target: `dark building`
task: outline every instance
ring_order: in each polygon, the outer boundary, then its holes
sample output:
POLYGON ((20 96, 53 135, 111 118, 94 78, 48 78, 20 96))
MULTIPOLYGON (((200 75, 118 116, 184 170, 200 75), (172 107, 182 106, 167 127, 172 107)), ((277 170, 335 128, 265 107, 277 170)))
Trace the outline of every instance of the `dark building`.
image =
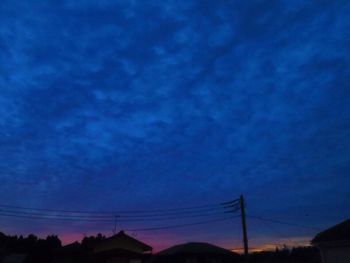
POLYGON ((91 244, 86 245, 76 242, 56 250, 53 263, 125 263, 142 263, 151 258, 152 247, 151 247, 140 241, 128 235, 122 231, 117 234, 108 238, 103 238, 105 239, 95 241, 91 244))
POLYGON ((311 243, 319 248, 321 255, 323 263, 350 263, 350 219, 349 219, 321 232, 315 236, 311 243))
POLYGON ((109 238, 105 239, 100 242, 93 248, 92 255, 92 261, 98 263, 141 263, 151 257, 152 247, 124 233, 124 231, 120 231, 119 233, 109 238))
POLYGON ((192 242, 190 243, 182 244, 174 246, 164 250, 157 253, 155 258, 155 262, 160 263, 228 263, 237 262, 240 257, 238 254, 233 252, 211 244, 205 243, 192 242))

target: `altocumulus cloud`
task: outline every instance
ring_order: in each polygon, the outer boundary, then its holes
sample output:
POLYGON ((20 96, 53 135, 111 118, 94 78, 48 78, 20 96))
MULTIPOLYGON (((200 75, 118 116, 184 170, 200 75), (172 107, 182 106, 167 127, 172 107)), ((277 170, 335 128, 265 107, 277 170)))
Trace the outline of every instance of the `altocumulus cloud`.
MULTIPOLYGON (((346 216, 343 207, 350 205, 350 192, 345 186, 350 183, 349 96, 350 25, 348 1, 189 1, 31 1, 2 1, 0 11, 0 123, 1 127, 0 167, 2 183, 0 197, 8 203, 28 206, 101 210, 152 207, 180 206, 183 202, 193 204, 226 200, 242 192, 246 195, 251 213, 323 226, 346 216), (334 218, 319 218, 326 209, 334 218)), ((294 236, 304 236, 311 233, 286 229, 294 236)), ((267 235, 262 228, 251 229, 258 235, 267 235)), ((11 228, 11 220, 0 219, 11 228)), ((231 237, 223 235, 226 239, 227 245, 231 237)))

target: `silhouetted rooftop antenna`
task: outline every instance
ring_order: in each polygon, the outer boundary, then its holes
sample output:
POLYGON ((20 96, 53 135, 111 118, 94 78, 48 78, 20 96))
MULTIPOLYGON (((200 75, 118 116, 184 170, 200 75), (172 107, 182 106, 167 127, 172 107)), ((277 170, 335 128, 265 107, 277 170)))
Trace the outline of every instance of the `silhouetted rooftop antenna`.
POLYGON ((117 231, 117 221, 119 216, 118 215, 114 215, 114 226, 112 231, 113 235, 115 235, 117 231))

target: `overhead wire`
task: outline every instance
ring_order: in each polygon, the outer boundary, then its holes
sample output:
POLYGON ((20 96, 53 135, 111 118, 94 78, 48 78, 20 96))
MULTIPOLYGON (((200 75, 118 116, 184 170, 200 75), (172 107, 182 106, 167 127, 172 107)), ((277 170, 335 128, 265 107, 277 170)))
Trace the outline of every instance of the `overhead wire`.
POLYGON ((17 210, 0 209, 0 213, 2 212, 14 214, 28 215, 41 216, 49 216, 58 217, 73 218, 82 219, 86 218, 101 219, 114 219, 115 217, 120 218, 130 219, 145 218, 163 218, 184 216, 208 215, 230 212, 236 210, 224 211, 226 210, 217 211, 213 210, 203 211, 194 211, 190 213, 182 213, 151 215, 136 215, 130 216, 132 215, 88 215, 64 214, 36 212, 32 212, 17 210))
POLYGON ((120 214, 113 212, 106 212, 74 210, 64 210, 54 209, 38 208, 18 206, 0 204, 0 217, 7 217, 23 219, 36 220, 61 221, 71 221, 103 223, 109 222, 109 223, 117 221, 122 222, 151 221, 179 220, 202 217, 211 218, 216 217, 225 213, 234 213, 239 210, 237 199, 235 200, 223 203, 197 206, 168 209, 146 210, 142 212, 140 210, 132 212, 128 211, 129 212, 124 211, 120 214))
POLYGON ((320 230, 320 228, 316 227, 310 226, 299 224, 292 223, 279 220, 267 218, 264 218, 259 216, 251 215, 247 215, 247 217, 260 220, 265 221, 271 222, 279 224, 287 225, 301 228, 317 230, 320 230))
MULTIPOLYGON (((0 210, 0 216, 13 217, 32 219, 41 219, 69 221, 75 221, 110 222, 114 222, 115 218, 111 217, 96 218, 92 217, 84 216, 85 217, 70 215, 59 215, 49 214, 22 212, 16 212, 4 210, 0 210)), ((201 217, 210 217, 224 214, 224 210, 223 212, 207 213, 190 214, 184 215, 177 215, 162 217, 151 217, 126 218, 122 216, 116 219, 120 222, 124 222, 147 221, 153 221, 172 220, 201 217)), ((234 211, 230 212, 231 213, 234 211)))
POLYGON ((220 208, 224 208, 226 204, 231 204, 238 203, 238 199, 229 202, 212 204, 197 206, 191 206, 178 208, 160 209, 135 210, 107 211, 99 211, 77 210, 67 210, 57 209, 39 208, 19 206, 10 205, 4 204, 0 204, 0 207, 5 208, 9 208, 21 210, 46 211, 45 212, 67 213, 82 214, 104 214, 108 215, 123 214, 149 214, 171 212, 184 212, 193 210, 216 209, 220 208))
MULTIPOLYGON (((234 201, 212 205, 197 206, 169 209, 145 210, 141 213, 140 210, 132 212, 136 214, 132 214, 128 211, 129 214, 124 214, 116 216, 117 212, 102 212, 92 211, 70 210, 64 210, 48 209, 27 207, 7 205, 0 204, 0 217, 9 217, 14 219, 39 220, 46 222, 50 221, 50 225, 56 221, 74 222, 91 222, 95 224, 100 223, 110 223, 115 222, 116 218, 120 222, 149 221, 181 220, 185 219, 210 217, 210 219, 202 221, 197 221, 188 223, 149 227, 144 228, 126 229, 126 231, 149 231, 165 229, 169 229, 193 226, 228 220, 238 216, 221 217, 217 217, 226 213, 234 213, 239 210, 238 203, 235 199, 234 201), (151 210, 154 214, 149 214, 151 210)), ((73 225, 60 224, 59 227, 69 227, 73 225)))
POLYGON ((226 217, 219 219, 210 220, 197 222, 185 224, 172 225, 159 227, 142 228, 136 229, 126 229, 126 231, 149 231, 160 230, 177 228, 182 227, 199 225, 204 224, 216 222, 225 221, 234 218, 238 216, 229 216, 231 217, 226 217))

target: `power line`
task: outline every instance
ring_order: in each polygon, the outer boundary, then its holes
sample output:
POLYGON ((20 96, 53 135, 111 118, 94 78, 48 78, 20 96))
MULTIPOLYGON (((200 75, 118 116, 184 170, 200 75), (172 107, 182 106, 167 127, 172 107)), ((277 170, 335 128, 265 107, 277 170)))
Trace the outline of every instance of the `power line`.
POLYGON ((27 212, 28 210, 22 211, 24 210, 14 210, 4 209, 0 209, 0 213, 2 212, 14 214, 28 215, 39 216, 46 216, 61 217, 65 217, 81 219, 88 218, 105 219, 109 219, 114 217, 111 215, 91 215, 83 214, 85 215, 67 214, 58 214, 51 212, 47 213, 49 212, 43 213, 45 212, 27 212))
POLYGON ((262 223, 267 227, 274 232, 279 236, 284 239, 286 239, 290 244, 291 242, 291 241, 288 236, 284 234, 271 225, 271 222, 270 221, 262 220, 258 220, 262 223))
POLYGON ((221 209, 225 208, 224 204, 228 203, 233 204, 237 201, 235 200, 229 202, 223 203, 212 204, 197 206, 193 206, 177 208, 167 209, 134 210, 114 211, 98 211, 76 210, 65 210, 53 209, 39 208, 19 206, 0 204, 0 207, 7 208, 26 210, 41 211, 50 212, 63 213, 86 214, 114 215, 117 214, 148 214, 169 212, 188 212, 192 210, 202 210, 211 208, 212 209, 221 209))
MULTIPOLYGON (((34 220, 38 220, 46 222, 50 221, 50 224, 56 221, 74 222, 92 222, 96 224, 101 223, 111 223, 115 222, 115 217, 118 216, 118 222, 150 221, 181 220, 193 218, 207 218, 208 220, 189 223, 143 228, 132 229, 126 231, 147 231, 185 227, 218 222, 235 218, 236 216, 232 215, 223 218, 218 216, 223 216, 224 213, 235 213, 240 209, 239 198, 228 202, 207 205, 183 207, 179 208, 163 209, 128 211, 97 211, 75 210, 66 210, 39 208, 19 206, 0 204, 0 217, 7 217, 15 219, 34 220)), ((72 225, 61 225, 63 226, 71 226, 72 225)))
MULTIPOLYGON (((49 212, 51 213, 45 212, 47 213, 41 212, 32 212, 17 210, 0 209, 0 213, 1 212, 16 214, 28 215, 41 216, 45 216, 62 217, 82 219, 86 218, 103 219, 109 219, 113 218, 114 219, 116 215, 91 215, 83 214, 85 215, 69 214, 60 214, 49 212)), ((222 211, 209 210, 203 211, 191 211, 184 213, 163 214, 155 215, 118 215, 119 217, 127 219, 147 218, 152 219, 157 218, 161 218, 176 217, 184 215, 185 216, 207 215, 230 212, 230 213, 233 212, 237 211, 237 208, 229 211, 222 210, 222 211)))
MULTIPOLYGON (((147 231, 178 228, 194 226, 199 225, 206 224, 223 221, 226 221, 230 219, 238 217, 239 216, 230 216, 232 217, 227 217, 209 220, 196 222, 192 223, 180 224, 164 226, 156 227, 143 228, 133 229, 125 229, 125 231, 134 232, 141 231, 139 232, 147 231)), ((111 229, 106 227, 102 228, 99 226, 74 225, 56 224, 52 225, 53 222, 50 222, 49 227, 52 228, 58 228, 56 227, 68 229, 73 228, 78 226, 79 228, 86 229, 94 230, 98 229, 103 232, 105 231, 109 231, 111 229)), ((17 217, 13 219, 21 219, 17 217)))
POLYGON ((257 216, 251 215, 246 215, 251 218, 260 220, 265 221, 273 222, 274 223, 286 225, 297 227, 303 228, 316 230, 320 230, 320 228, 309 226, 298 224, 287 222, 282 221, 273 219, 265 218, 257 216))
POLYGON ((210 208, 197 210, 178 211, 157 213, 147 214, 148 213, 143 214, 129 215, 122 214, 121 216, 122 216, 125 218, 130 218, 145 217, 164 216, 181 215, 192 214, 203 213, 218 212, 222 212, 226 211, 226 209, 222 207, 212 207, 214 208, 210 208))
POLYGON ((166 229, 170 229, 183 227, 199 225, 204 224, 216 222, 225 221, 239 216, 230 216, 232 217, 227 217, 219 219, 210 220, 197 222, 193 223, 183 224, 174 225, 158 227, 147 228, 133 229, 126 229, 126 231, 136 231, 134 232, 141 231, 149 231, 166 229))
MULTIPOLYGON (((112 217, 108 217, 98 218, 86 216, 66 215, 57 215, 51 214, 35 213, 16 211, 0 210, 0 216, 11 217, 23 218, 30 219, 41 219, 71 221, 79 221, 102 222, 114 222, 116 218, 112 217)), ((140 217, 136 218, 127 218, 121 217, 117 221, 124 222, 147 221, 175 220, 182 219, 200 217, 206 217, 215 216, 223 214, 223 212, 220 213, 216 212, 214 213, 202 213, 194 214, 180 215, 176 215, 164 217, 154 217, 150 218, 148 217, 144 218, 140 217)))
POLYGON ((5 217, 10 217, 28 219, 49 220, 68 221, 80 221, 99 222, 113 222, 113 220, 111 219, 91 219, 87 218, 83 219, 71 218, 62 218, 48 217, 40 216, 15 214, 7 213, 0 213, 0 216, 5 217))

